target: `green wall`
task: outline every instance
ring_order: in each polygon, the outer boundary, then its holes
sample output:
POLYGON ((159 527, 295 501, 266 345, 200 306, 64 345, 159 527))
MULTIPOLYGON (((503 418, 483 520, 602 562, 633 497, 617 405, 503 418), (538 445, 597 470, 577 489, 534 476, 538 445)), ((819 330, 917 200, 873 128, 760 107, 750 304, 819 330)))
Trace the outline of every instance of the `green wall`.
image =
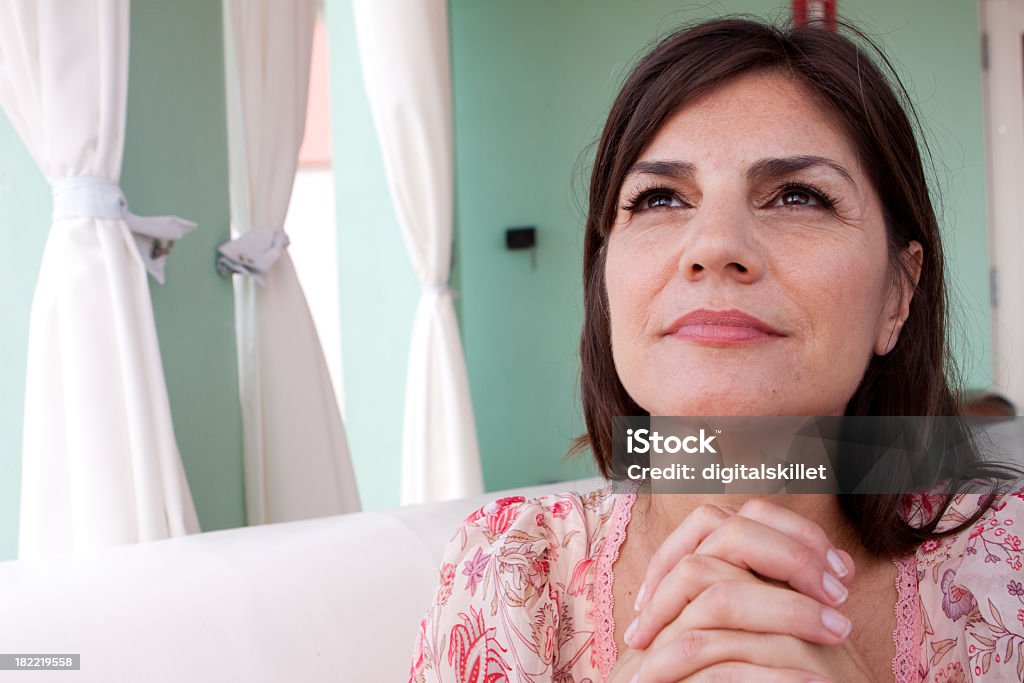
POLYGON ((7 247, 0 251, 0 332, 0 561, 14 558, 17 553, 17 542, 20 493, 23 404, 29 316, 32 292, 37 278, 52 207, 49 187, 4 114, 0 113, 0 241, 7 247))
POLYGON ((981 53, 976 2, 957 0, 903 0, 897 3, 884 0, 861 0, 843 3, 849 18, 865 27, 873 38, 880 41, 901 74, 920 115, 935 162, 930 177, 933 198, 943 235, 952 314, 950 337, 963 380, 969 388, 987 388, 991 383, 991 346, 986 179, 983 98, 981 79, 981 53))
POLYGON ((408 260, 386 183, 385 173, 362 80, 350 0, 326 0, 325 9, 330 56, 332 152, 335 181, 342 348, 347 434, 363 507, 369 509, 398 505, 399 500, 405 375, 411 328, 420 288, 408 260))
POLYGON ((245 526, 244 482, 235 339, 233 289, 230 280, 219 277, 214 266, 217 246, 230 239, 221 3, 204 0, 132 0, 132 33, 125 152, 121 183, 135 213, 155 215, 173 213, 194 221, 200 226, 176 246, 168 261, 166 286, 150 280, 155 315, 178 445, 203 531, 245 526))
MULTIPOLYGON (((461 295, 460 317, 487 488, 491 490, 583 475, 590 471, 586 462, 565 462, 562 457, 572 437, 584 431, 579 409, 577 344, 582 318, 580 275, 588 145, 596 139, 613 96, 632 62, 649 43, 681 24, 726 13, 745 12, 772 18, 788 16, 789 1, 755 0, 701 4, 660 0, 450 0, 456 167, 456 277, 461 295), (504 229, 525 224, 539 228, 535 270, 528 255, 504 249, 504 229)), ((397 503, 406 345, 417 293, 392 213, 356 59, 349 0, 328 0, 338 202, 342 311, 349 435, 367 507, 397 503)), ((975 3, 958 0, 847 0, 840 5, 848 17, 878 36, 906 77, 933 141, 954 293, 956 351, 970 385, 988 384, 990 346, 987 297, 987 249, 981 90, 975 3)))
MULTIPOLYGON (((178 442, 203 531, 244 525, 245 519, 231 283, 218 277, 213 266, 215 247, 228 238, 227 168, 220 4, 203 0, 181 0, 172 4, 155 0, 132 1, 129 90, 122 186, 134 212, 143 215, 172 213, 198 222, 199 228, 178 244, 168 262, 166 286, 150 281, 156 320, 178 442)), ((0 447, 0 561, 16 557, 25 359, 29 311, 51 209, 50 190, 5 117, 0 114, 0 238, 7 247, 0 256, 0 320, 0 447)))

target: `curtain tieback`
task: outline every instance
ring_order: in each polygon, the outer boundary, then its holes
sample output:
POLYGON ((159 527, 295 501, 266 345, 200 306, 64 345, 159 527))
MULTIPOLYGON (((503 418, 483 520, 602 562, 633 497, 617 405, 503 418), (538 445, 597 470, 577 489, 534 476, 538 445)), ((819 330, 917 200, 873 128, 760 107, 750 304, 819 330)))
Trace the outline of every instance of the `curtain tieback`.
POLYGON ((261 286, 266 286, 266 274, 280 258, 285 248, 291 243, 282 227, 255 226, 237 238, 221 245, 218 249, 217 269, 221 276, 228 276, 231 272, 250 277, 261 286))
POLYGON ((84 218, 89 218, 124 221, 132 233, 143 261, 150 274, 162 285, 165 281, 166 256, 171 253, 175 242, 197 227, 196 223, 174 216, 139 216, 129 212, 127 200, 118 184, 106 178, 90 176, 60 178, 51 182, 53 197, 53 220, 84 218))
POLYGON ((428 295, 442 296, 447 295, 453 299, 457 298, 457 295, 447 283, 442 284, 432 283, 421 284, 421 294, 425 296, 428 295))

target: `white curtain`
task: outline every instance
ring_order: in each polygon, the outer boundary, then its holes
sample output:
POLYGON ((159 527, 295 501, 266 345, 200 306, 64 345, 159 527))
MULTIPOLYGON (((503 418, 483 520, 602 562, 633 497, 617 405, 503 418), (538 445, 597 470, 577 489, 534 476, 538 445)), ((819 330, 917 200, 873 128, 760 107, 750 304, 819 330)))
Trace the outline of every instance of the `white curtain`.
POLYGON ((470 496, 484 491, 464 357, 453 306, 453 294, 448 285, 452 239, 453 183, 451 88, 447 10, 446 0, 353 0, 353 5, 364 80, 384 160, 389 186, 411 263, 423 289, 415 316, 409 353, 403 437, 402 503, 415 503, 470 496))
POLYGON ((48 234, 31 311, 26 381, 19 544, 19 556, 25 558, 170 537, 200 530, 174 436, 147 280, 147 270, 162 279, 163 260, 171 244, 195 225, 175 218, 140 218, 130 213, 118 187, 124 142, 129 38, 129 0, 0 0, 0 103, 54 190, 54 220, 48 234))
POLYGON ((360 506, 344 429, 325 360, 310 313, 286 247, 289 241, 283 230, 304 130, 312 40, 316 11, 316 0, 223 0, 232 223, 238 238, 220 247, 220 267, 235 272, 236 329, 242 409, 247 513, 249 525, 286 521, 358 511, 360 506))

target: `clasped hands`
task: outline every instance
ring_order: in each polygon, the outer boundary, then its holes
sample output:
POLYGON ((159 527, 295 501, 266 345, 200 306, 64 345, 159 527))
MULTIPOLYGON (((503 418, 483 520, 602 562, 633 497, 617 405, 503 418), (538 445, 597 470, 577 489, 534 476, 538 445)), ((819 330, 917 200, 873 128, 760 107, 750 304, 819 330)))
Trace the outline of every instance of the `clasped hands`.
POLYGON ((836 608, 846 601, 855 570, 852 556, 834 546, 820 526, 795 512, 762 499, 750 499, 739 510, 708 504, 698 507, 666 539, 651 560, 636 600, 637 618, 627 627, 624 637, 629 649, 621 654, 609 680, 615 683, 740 682, 797 683, 864 683, 872 681, 863 660, 848 642, 852 622, 836 608))

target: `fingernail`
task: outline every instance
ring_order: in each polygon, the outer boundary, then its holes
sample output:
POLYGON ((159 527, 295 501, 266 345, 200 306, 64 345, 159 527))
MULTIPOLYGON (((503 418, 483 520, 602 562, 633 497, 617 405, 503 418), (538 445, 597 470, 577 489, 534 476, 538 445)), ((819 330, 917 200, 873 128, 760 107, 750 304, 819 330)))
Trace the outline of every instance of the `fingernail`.
POLYGON ((635 673, 631 678, 629 682, 630 683, 638 683, 639 679, 639 673, 635 673))
POLYGON ((842 577, 846 576, 849 572, 849 569, 838 553, 834 549, 830 548, 826 554, 827 561, 832 570, 837 576, 842 577))
POLYGON ((623 638, 627 645, 633 646, 631 641, 637 630, 639 623, 639 618, 635 618, 627 628, 624 634, 623 638))
POLYGON ((845 639, 852 627, 850 620, 839 612, 830 608, 823 608, 821 620, 824 626, 831 632, 841 638, 845 639))
POLYGON ((634 610, 639 611, 642 605, 642 603, 645 593, 646 588, 645 584, 641 584, 634 605, 634 610))
POLYGON ((845 602, 848 596, 848 590, 831 574, 826 571, 823 575, 823 587, 826 593, 833 601, 836 605, 840 605, 845 602))

